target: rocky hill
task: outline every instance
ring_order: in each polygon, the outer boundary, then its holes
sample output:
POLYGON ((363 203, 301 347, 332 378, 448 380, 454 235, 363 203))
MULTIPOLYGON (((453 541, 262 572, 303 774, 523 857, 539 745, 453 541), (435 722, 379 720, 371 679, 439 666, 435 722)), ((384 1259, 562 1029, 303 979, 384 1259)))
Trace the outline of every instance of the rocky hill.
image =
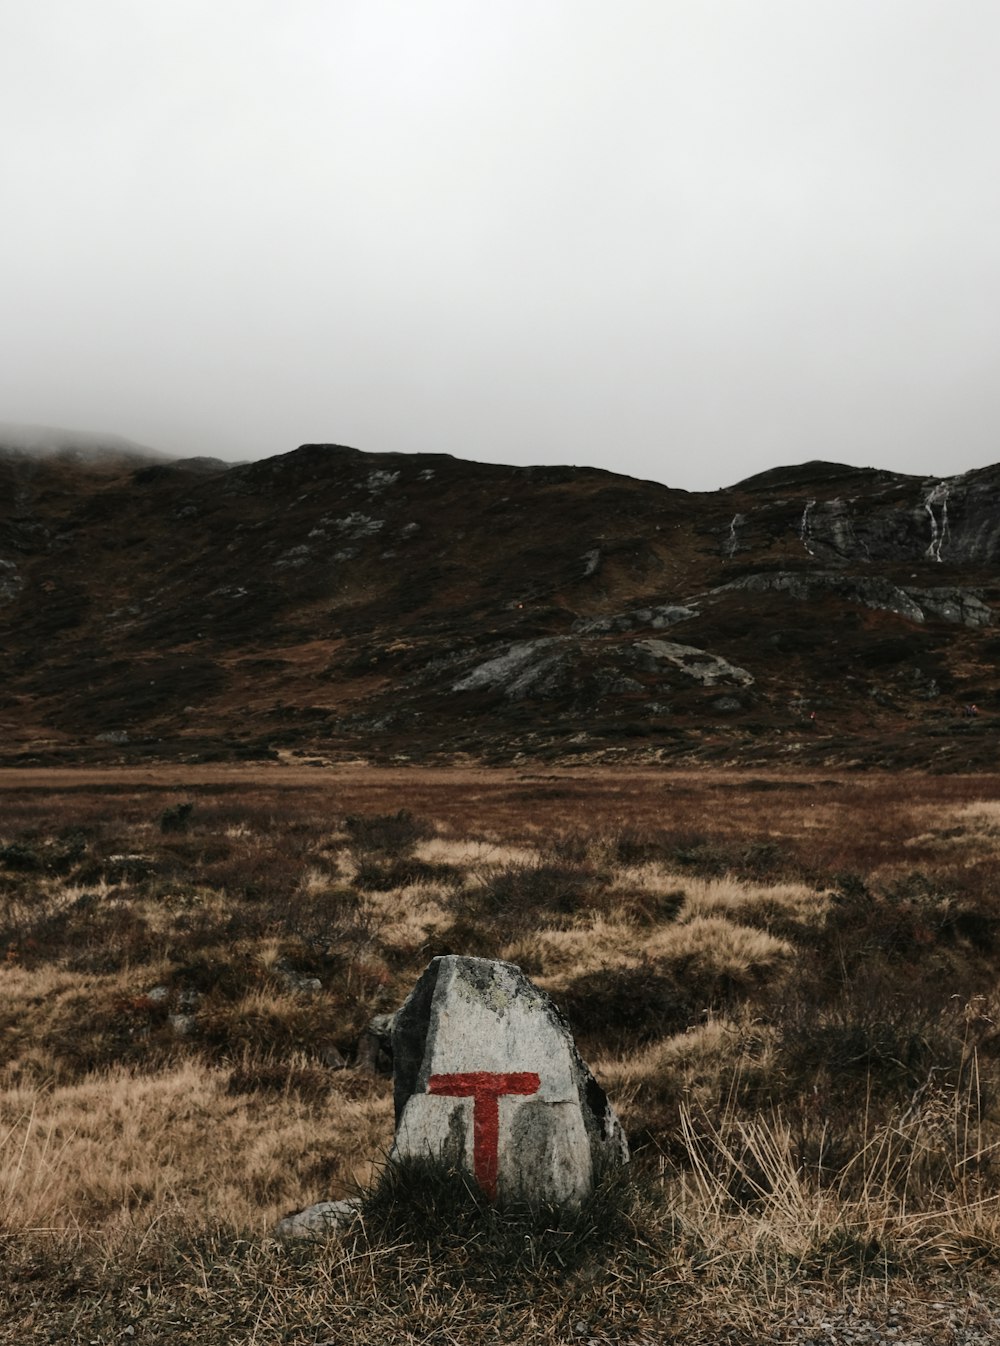
POLYGON ((592 760, 645 759, 931 766, 953 770, 995 765, 1000 714, 1000 570, 1000 466, 935 480, 817 462, 768 472, 718 492, 694 494, 587 468, 489 466, 438 455, 369 454, 336 445, 307 445, 283 456, 233 468, 211 459, 163 462, 118 444, 108 454, 0 448, 0 760, 10 762, 169 757, 199 760, 292 753, 321 761, 350 757, 432 760, 439 756, 592 760))

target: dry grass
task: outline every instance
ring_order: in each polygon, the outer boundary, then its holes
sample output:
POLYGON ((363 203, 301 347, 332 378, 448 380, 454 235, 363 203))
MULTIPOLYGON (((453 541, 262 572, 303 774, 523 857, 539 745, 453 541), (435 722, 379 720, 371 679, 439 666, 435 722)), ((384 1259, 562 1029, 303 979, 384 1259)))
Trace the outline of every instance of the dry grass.
POLYGON ((734 774, 402 772, 242 776, 231 770, 163 788, 137 781, 33 781, 0 797, 0 1249, 8 1267, 0 1294, 0 1340, 116 1340, 130 1323, 149 1341, 566 1341, 582 1321, 597 1340, 752 1340, 829 1294, 948 1299, 947 1282, 989 1288, 1000 1252, 1000 1044, 997 778, 743 777, 734 774), (367 1020, 398 1005, 430 957, 445 951, 512 958, 557 997, 633 1138, 635 1185, 608 1195, 571 1230, 447 1207, 400 1220, 375 1206, 355 1236, 331 1247, 283 1251, 267 1235, 281 1213, 365 1185, 391 1137, 391 1085, 352 1064, 367 1020))
POLYGON ((339 1093, 336 1078, 320 1083, 309 1079, 308 1062, 294 1057, 285 1062, 283 1087, 245 1094, 232 1090, 234 1073, 191 1060, 149 1076, 119 1071, 91 1075, 79 1083, 43 1091, 24 1087, 0 1093, 0 1223, 4 1228, 38 1232, 100 1228, 110 1234, 124 1228, 146 1231, 160 1220, 174 1218, 218 1229, 264 1235, 287 1210, 301 1202, 352 1193, 371 1179, 374 1162, 392 1140, 386 1113, 387 1085, 372 1081, 339 1093))

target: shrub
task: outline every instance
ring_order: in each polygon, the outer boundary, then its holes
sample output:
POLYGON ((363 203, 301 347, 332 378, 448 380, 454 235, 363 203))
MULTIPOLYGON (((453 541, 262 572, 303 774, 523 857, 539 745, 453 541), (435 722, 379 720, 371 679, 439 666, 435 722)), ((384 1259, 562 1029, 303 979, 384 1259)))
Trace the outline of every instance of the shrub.
POLYGON ((223 1054, 245 1060, 247 1056, 272 1057, 276 1053, 300 1053, 311 1056, 318 1055, 329 1042, 356 1038, 368 1011, 359 1012, 352 1018, 349 1007, 340 1006, 326 995, 306 996, 282 995, 268 996, 263 994, 238 1002, 210 1001, 200 1008, 197 1016, 199 1041, 211 1055, 223 1054))
POLYGON ((937 1005, 924 988, 915 988, 915 995, 899 991, 884 973, 873 967, 847 984, 825 1005, 817 1006, 808 987, 784 1005, 777 1027, 775 1047, 779 1067, 774 1076, 775 1087, 786 1096, 815 1101, 826 1097, 854 1121, 868 1109, 883 1110, 910 1102, 915 1091, 933 1080, 936 1087, 955 1089, 964 1082, 980 1030, 947 1002, 937 1005))
POLYGON ((590 869, 540 863, 503 865, 488 873, 480 887, 462 890, 453 903, 461 912, 495 922, 504 929, 516 928, 527 916, 551 924, 552 917, 571 917, 591 904, 601 885, 599 877, 590 869))
POLYGON ((162 834, 182 833, 187 831, 194 806, 193 802, 183 802, 167 808, 159 816, 159 827, 162 834))
POLYGON ((846 975, 852 975, 874 956, 890 963, 914 963, 962 938, 983 952, 992 949, 1000 923, 994 910, 975 897, 965 898, 951 887, 916 870, 879 889, 870 886, 853 874, 838 875, 818 940, 830 972, 839 966, 846 975))
POLYGON ((418 842, 429 838, 435 833, 432 824, 417 818, 408 810, 404 808, 395 813, 377 814, 348 814, 344 820, 344 828, 350 840, 351 849, 357 853, 372 853, 380 855, 401 857, 410 855, 418 842))
POLYGON ((440 883, 455 885, 461 882, 461 875, 452 865, 426 862, 410 858, 387 863, 372 859, 364 859, 358 864, 354 877, 355 886, 364 891, 382 892, 419 883, 440 883))
POLYGON ((559 1002, 576 1032, 605 1042, 622 1045, 631 1041, 643 1043, 682 1031, 700 1015, 700 1010, 686 987, 671 973, 647 962, 634 969, 600 969, 575 978, 559 996, 559 1002))
POLYGON ((13 842, 0 848, 0 864, 9 869, 19 872, 36 872, 44 868, 42 857, 34 847, 22 842, 13 842))
POLYGON ((623 895, 615 894, 615 903, 628 919, 637 925, 653 927, 677 920, 683 910, 687 900, 687 894, 682 888, 663 892, 654 890, 631 892, 623 895))
POLYGON ((338 884, 298 898, 293 907, 284 914, 281 925, 285 932, 296 937, 314 958, 322 959, 325 966, 342 966, 375 947, 380 926, 384 919, 358 889, 338 884))

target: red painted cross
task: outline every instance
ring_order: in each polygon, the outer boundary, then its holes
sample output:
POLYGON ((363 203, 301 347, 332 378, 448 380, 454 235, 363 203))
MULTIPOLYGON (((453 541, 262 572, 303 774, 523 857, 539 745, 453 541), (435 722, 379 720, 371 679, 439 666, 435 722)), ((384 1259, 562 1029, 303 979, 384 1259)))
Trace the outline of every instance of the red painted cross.
POLYGON ((540 1088, 540 1077, 534 1073, 508 1073, 471 1072, 430 1076, 427 1090, 434 1095, 474 1098, 473 1129, 475 1177, 490 1200, 495 1200, 497 1191, 499 1120, 498 1098, 509 1095, 531 1096, 540 1088))

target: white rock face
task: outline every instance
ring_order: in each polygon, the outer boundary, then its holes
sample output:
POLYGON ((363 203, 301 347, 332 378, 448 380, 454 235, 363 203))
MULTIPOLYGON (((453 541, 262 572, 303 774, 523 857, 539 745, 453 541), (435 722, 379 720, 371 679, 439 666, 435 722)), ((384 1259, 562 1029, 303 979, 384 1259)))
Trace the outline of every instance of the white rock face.
POLYGON ((392 1158, 425 1157, 468 1169, 491 1199, 575 1206, 590 1193, 601 1170, 628 1162, 628 1148, 622 1129, 605 1096, 578 1055, 567 1024, 550 999, 510 963, 448 955, 433 960, 396 1016, 392 1035, 397 1129, 392 1158))

